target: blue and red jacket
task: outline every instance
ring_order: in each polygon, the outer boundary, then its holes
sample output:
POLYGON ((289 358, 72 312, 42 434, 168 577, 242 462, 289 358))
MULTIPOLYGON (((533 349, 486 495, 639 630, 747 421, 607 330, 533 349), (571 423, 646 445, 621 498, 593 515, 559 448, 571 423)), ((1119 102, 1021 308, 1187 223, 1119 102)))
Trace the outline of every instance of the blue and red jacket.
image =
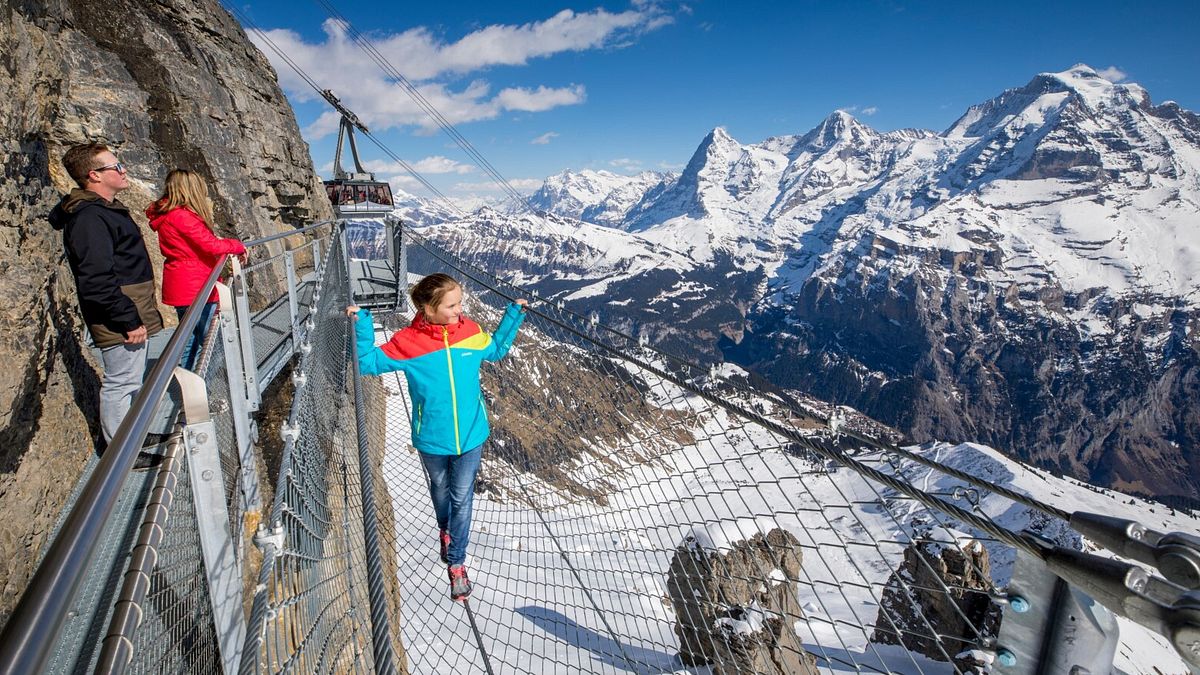
POLYGON ((523 309, 510 303, 493 337, 484 331, 474 322, 462 315, 457 324, 441 325, 428 323, 419 312, 410 325, 394 334, 388 342, 379 347, 374 347, 374 328, 370 311, 360 309, 355 327, 361 375, 374 375, 401 370, 406 375, 412 406, 412 443, 419 451, 432 454, 453 455, 478 448, 491 434, 478 375, 483 361, 499 361, 508 353, 524 317, 523 309))

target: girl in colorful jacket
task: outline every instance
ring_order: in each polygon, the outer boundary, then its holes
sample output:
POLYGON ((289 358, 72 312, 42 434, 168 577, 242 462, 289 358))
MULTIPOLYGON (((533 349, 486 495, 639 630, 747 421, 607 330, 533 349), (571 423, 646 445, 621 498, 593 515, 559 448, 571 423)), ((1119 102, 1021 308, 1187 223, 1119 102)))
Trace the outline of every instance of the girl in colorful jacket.
MULTIPOLYGON (((167 174, 162 197, 145 210, 151 227, 158 235, 160 249, 164 257, 162 284, 163 303, 174 307, 180 319, 195 300, 222 254, 245 256, 245 248, 241 241, 231 238, 217 238, 210 227, 213 220, 212 204, 205 181, 198 173, 176 168, 167 174)), ((217 293, 215 288, 205 303, 201 316, 183 352, 182 366, 191 370, 200 351, 216 305, 217 293)))
POLYGON ((417 449, 429 479, 430 494, 438 526, 441 558, 448 566, 452 600, 465 599, 472 591, 465 564, 469 536, 475 479, 480 465, 481 449, 490 432, 479 376, 482 361, 499 361, 508 353, 524 317, 526 300, 521 299, 508 306, 493 336, 488 334, 462 313, 463 288, 452 277, 439 273, 422 278, 409 293, 418 312, 410 325, 394 334, 386 344, 375 348, 373 322, 369 311, 353 306, 347 308, 348 316, 358 315, 355 326, 360 374, 372 376, 400 370, 406 375, 412 407, 412 445, 417 449))

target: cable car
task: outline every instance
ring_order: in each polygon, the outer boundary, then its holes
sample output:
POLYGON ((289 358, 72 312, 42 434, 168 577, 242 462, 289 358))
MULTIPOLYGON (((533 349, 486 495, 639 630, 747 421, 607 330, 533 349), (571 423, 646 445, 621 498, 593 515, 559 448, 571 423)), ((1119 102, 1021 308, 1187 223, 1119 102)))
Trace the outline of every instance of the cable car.
POLYGON ((344 107, 331 90, 323 90, 322 95, 341 115, 333 169, 333 178, 324 182, 328 196, 338 217, 374 217, 391 212, 394 206, 391 188, 388 182, 375 180, 374 174, 365 170, 362 165, 357 151, 354 129, 358 128, 365 134, 369 132, 353 112, 344 107), (344 138, 348 138, 355 171, 349 173, 343 169, 341 162, 344 138))

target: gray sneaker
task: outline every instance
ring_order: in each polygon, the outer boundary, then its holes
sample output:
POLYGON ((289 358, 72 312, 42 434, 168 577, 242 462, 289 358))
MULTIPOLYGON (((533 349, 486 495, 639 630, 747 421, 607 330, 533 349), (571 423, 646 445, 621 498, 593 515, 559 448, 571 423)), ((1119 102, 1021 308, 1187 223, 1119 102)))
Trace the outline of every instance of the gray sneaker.
POLYGON ((469 596, 472 590, 472 585, 468 577, 465 565, 451 565, 448 569, 450 584, 450 598, 453 600, 463 600, 469 596))

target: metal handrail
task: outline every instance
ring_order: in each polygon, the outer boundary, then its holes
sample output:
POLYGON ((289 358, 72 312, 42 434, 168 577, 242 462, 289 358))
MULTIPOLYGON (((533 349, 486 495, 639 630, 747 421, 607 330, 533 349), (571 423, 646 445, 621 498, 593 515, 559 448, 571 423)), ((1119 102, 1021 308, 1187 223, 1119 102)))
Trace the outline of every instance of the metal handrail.
POLYGON ((105 525, 110 519, 122 487, 131 469, 157 409, 171 382, 176 365, 180 362, 186 342, 197 325, 205 302, 214 287, 229 255, 222 255, 193 303, 189 307, 92 473, 0 635, 0 675, 22 675, 44 671, 49 655, 74 600, 105 525))
POLYGON ((339 221, 335 220, 326 220, 302 228, 298 228, 291 231, 278 233, 257 239, 243 242, 243 245, 247 248, 258 246, 281 239, 297 235, 305 234, 317 228, 333 224, 339 221))

